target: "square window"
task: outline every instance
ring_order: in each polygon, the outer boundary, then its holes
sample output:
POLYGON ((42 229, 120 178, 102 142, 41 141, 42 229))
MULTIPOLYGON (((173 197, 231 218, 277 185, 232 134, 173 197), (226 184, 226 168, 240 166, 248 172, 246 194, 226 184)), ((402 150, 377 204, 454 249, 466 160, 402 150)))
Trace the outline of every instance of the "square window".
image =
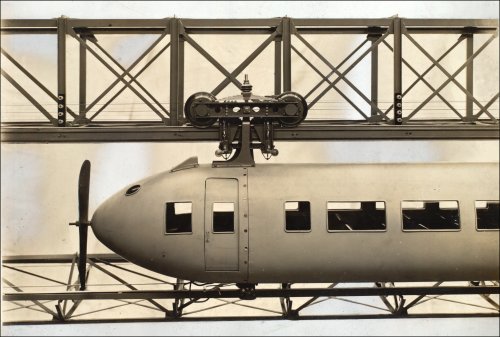
POLYGON ((234 222, 235 224, 234 218, 235 214, 234 207, 234 203, 224 203, 218 202, 213 204, 213 233, 234 233, 234 222))
POLYGON ((285 225, 286 231, 311 231, 310 202, 306 201, 286 201, 285 204, 285 225))
POLYGON ((477 223, 477 230, 499 230, 499 201, 476 201, 475 203, 477 223))
POLYGON ((166 234, 187 233, 192 233, 192 202, 167 202, 166 205, 166 234))

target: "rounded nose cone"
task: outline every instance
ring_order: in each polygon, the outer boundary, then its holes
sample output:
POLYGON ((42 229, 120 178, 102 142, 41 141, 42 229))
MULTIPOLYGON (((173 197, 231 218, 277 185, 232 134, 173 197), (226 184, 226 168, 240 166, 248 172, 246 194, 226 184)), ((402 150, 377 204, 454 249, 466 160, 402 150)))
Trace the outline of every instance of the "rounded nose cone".
POLYGON ((159 228, 161 229, 162 216, 163 212, 161 208, 162 203, 154 202, 157 198, 151 190, 151 185, 144 184, 142 181, 128 186, 112 196, 99 206, 93 215, 91 226, 96 237, 105 245, 116 253, 133 262, 149 260, 147 253, 154 246, 153 242, 159 228))
POLYGON ((92 217, 91 224, 92 229, 96 237, 106 246, 115 252, 121 255, 120 252, 120 247, 116 245, 118 238, 119 233, 116 228, 116 220, 114 214, 117 214, 119 211, 116 206, 112 206, 115 204, 116 195, 102 203, 94 213, 92 217))

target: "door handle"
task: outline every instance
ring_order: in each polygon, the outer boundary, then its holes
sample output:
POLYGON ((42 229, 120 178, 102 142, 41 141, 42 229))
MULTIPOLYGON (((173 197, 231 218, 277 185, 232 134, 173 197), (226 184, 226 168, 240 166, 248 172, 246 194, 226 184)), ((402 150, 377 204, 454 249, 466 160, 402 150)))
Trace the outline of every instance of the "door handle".
POLYGON ((209 243, 209 236, 210 232, 208 231, 206 231, 205 236, 205 242, 208 243, 209 243))

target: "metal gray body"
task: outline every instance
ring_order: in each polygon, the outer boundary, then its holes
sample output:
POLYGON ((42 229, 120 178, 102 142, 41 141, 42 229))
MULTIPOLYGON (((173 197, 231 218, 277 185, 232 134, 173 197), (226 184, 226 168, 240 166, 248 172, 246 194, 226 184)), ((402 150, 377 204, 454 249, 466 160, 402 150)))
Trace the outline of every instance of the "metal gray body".
POLYGON ((338 282, 478 280, 499 279, 499 230, 481 231, 476 230, 475 200, 498 200, 499 192, 498 163, 441 163, 436 164, 329 164, 259 165, 247 168, 215 168, 205 165, 174 171, 167 171, 140 181, 141 189, 135 195, 125 196, 128 186, 111 197, 97 209, 92 220, 93 230, 98 239, 115 252, 134 263, 163 274, 183 279, 212 282, 338 282), (327 201, 385 201, 387 230, 378 232, 327 232, 327 201), (402 200, 457 200, 459 205, 461 227, 459 231, 430 231, 408 232, 402 230, 401 204, 402 200), (192 234, 165 234, 165 208, 167 202, 192 202, 192 234), (311 232, 285 232, 284 202, 301 200, 311 202, 311 232), (235 203, 235 233, 216 234, 211 231, 211 204, 215 201, 235 203))

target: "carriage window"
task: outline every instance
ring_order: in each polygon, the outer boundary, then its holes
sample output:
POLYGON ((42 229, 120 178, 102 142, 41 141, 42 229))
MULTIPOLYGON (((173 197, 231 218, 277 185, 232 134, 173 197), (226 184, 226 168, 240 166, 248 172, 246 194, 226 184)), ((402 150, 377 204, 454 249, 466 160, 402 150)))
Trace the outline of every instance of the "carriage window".
POLYGON ((364 202, 328 202, 328 231, 386 231, 386 225, 385 202, 379 201, 378 202, 372 201, 364 202))
POLYGON ((475 203, 477 223, 477 230, 499 230, 499 201, 476 201, 475 203))
POLYGON ((402 201, 403 230, 413 231, 426 230, 460 230, 459 212, 458 201, 402 201))
POLYGON ((227 233, 234 232, 234 203, 213 203, 213 233, 227 233))
POLYGON ((306 201, 286 201, 285 204, 285 225, 286 231, 311 231, 310 208, 310 202, 306 201))
POLYGON ((166 205, 166 234, 185 233, 192 233, 192 202, 167 202, 166 205))

